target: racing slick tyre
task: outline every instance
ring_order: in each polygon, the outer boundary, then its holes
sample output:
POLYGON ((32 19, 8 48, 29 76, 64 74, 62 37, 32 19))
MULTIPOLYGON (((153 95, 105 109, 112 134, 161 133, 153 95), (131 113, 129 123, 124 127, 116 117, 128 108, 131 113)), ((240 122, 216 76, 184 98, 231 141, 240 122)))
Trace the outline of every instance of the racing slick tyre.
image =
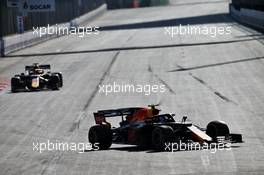
POLYGON ((11 80, 11 92, 16 93, 14 92, 18 92, 18 87, 20 82, 20 78, 18 77, 13 77, 11 80))
POLYGON ((109 148, 112 144, 112 132, 108 125, 95 125, 90 128, 88 135, 89 142, 95 147, 95 144, 99 144, 96 146, 98 146, 100 150, 105 150, 109 148))
POLYGON ((61 73, 58 73, 59 79, 60 80, 59 83, 59 87, 62 87, 63 85, 63 77, 61 73))
POLYGON ((56 75, 52 75, 50 78, 49 83, 49 88, 53 90, 59 90, 59 76, 55 74, 56 75))
POLYGON ((59 72, 54 74, 57 75, 59 78, 59 87, 62 87, 63 85, 63 77, 61 73, 59 72))
POLYGON ((210 122, 207 126, 206 130, 206 134, 210 136, 213 140, 217 142, 217 137, 222 136, 226 137, 226 136, 230 134, 230 132, 228 126, 222 121, 214 121, 210 122))
POLYGON ((160 151, 164 150, 165 146, 165 143, 167 143, 171 141, 173 137, 173 129, 169 126, 157 126, 152 132, 152 146, 153 146, 155 150, 160 150, 160 151))

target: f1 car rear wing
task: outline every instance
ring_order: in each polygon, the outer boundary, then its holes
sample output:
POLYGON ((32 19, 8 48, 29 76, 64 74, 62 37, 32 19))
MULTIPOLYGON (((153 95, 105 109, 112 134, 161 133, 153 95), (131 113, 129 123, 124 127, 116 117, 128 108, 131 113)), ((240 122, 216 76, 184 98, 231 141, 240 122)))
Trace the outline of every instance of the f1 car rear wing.
POLYGON ((94 116, 96 124, 102 124, 103 122, 107 123, 105 118, 111 117, 115 117, 120 116, 122 117, 122 121, 123 120, 123 116, 127 115, 131 115, 135 113, 134 112, 142 108, 121 108, 119 109, 114 109, 104 110, 100 110, 94 113, 94 116))
MULTIPOLYGON (((37 65, 39 69, 51 69, 51 67, 48 63, 47 65, 37 65)), ((25 70, 28 71, 33 69, 36 68, 36 65, 31 65, 29 66, 25 66, 25 70)))

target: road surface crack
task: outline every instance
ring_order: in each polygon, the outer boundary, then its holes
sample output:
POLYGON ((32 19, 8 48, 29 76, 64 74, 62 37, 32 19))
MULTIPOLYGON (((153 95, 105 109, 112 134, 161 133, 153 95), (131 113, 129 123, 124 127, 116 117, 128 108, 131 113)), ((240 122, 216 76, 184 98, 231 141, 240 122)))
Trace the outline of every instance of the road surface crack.
POLYGON ((191 73, 189 73, 190 76, 201 84, 203 85, 216 95, 217 97, 226 102, 236 104, 234 105, 239 105, 238 103, 232 100, 221 93, 215 89, 203 80, 200 78, 196 76, 191 73))
MULTIPOLYGON (((87 101, 82 110, 82 111, 86 111, 95 97, 99 89, 99 86, 102 85, 102 84, 106 77, 109 73, 111 70, 111 69, 117 58, 120 53, 120 51, 118 51, 114 56, 111 61, 107 68, 100 79, 96 86, 97 87, 93 90, 92 94, 87 101)), ((72 125, 69 130, 69 132, 72 132, 76 130, 77 129, 79 129, 81 121, 85 118, 85 115, 79 115, 78 117, 72 125)))
POLYGON ((169 91, 170 93, 175 94, 176 94, 174 90, 167 84, 169 83, 166 83, 163 79, 153 72, 153 71, 150 65, 148 65, 148 72, 149 72, 161 83, 166 86, 166 87, 169 91))
POLYGON ((114 56, 111 61, 109 65, 103 75, 100 80, 96 86, 96 87, 92 93, 91 97, 89 98, 87 102, 84 106, 83 111, 85 111, 90 105, 92 101, 96 95, 99 89, 99 87, 103 82, 105 79, 105 78, 109 73, 119 54, 120 54, 120 51, 118 51, 114 56))

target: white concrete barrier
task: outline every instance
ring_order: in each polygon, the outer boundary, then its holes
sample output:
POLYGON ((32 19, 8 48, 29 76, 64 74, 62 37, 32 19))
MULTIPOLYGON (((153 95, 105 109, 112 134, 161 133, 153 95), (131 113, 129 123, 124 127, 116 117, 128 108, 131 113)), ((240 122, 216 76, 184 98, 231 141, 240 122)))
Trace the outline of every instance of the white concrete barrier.
MULTIPOLYGON (((48 40, 62 36, 63 35, 53 34, 54 35, 47 34, 40 37, 39 35, 34 35, 33 33, 33 29, 30 31, 28 31, 22 34, 17 34, 4 37, 2 43, 0 40, 0 50, 3 50, 5 56, 6 55, 10 53, 27 47, 35 45, 48 40)), ((69 28, 74 25, 74 26, 78 26, 86 23, 93 19, 102 14, 106 11, 106 3, 98 8, 90 12, 72 20, 66 23, 62 23, 57 25, 55 26, 61 28, 61 27, 65 27, 69 28)), ((55 25, 54 25, 50 27, 54 27, 55 25)))

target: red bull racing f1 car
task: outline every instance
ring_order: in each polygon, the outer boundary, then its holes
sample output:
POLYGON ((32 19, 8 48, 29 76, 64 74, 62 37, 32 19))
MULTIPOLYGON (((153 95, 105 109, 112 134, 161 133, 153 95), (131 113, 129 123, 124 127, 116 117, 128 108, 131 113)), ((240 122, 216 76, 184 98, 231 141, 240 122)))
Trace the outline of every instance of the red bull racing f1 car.
POLYGON ((200 127, 187 121, 187 117, 183 117, 181 122, 176 122, 174 119, 174 115, 170 114, 159 114, 160 110, 155 107, 155 105, 151 105, 147 108, 136 107, 105 110, 100 110, 94 113, 95 123, 97 124, 90 128, 88 135, 89 142, 92 144, 96 144, 101 149, 108 149, 113 143, 137 145, 144 149, 149 148, 157 150, 164 150, 166 143, 172 142, 176 143, 180 142, 184 143, 191 142, 197 142, 201 144, 205 143, 210 144, 219 142, 218 138, 222 138, 222 141, 229 141, 227 143, 242 142, 242 134, 231 134, 228 125, 221 121, 213 121, 208 124, 206 128, 200 127), (112 127, 110 123, 105 120, 108 118, 113 117, 117 117, 121 117, 121 121, 118 128, 112 127))
POLYGON ((25 73, 22 73, 11 78, 11 91, 13 92, 26 91, 40 90, 45 89, 57 90, 63 86, 63 78, 61 72, 47 72, 46 74, 44 70, 49 69, 50 69, 50 65, 41 65, 37 63, 33 63, 35 64, 29 66, 25 66, 25 73))

